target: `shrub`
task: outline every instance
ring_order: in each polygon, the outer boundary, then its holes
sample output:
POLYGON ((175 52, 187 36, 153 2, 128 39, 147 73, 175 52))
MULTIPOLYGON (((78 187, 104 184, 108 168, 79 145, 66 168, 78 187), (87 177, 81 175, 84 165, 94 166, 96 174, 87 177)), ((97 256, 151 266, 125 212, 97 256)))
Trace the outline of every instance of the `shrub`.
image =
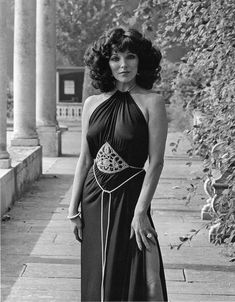
POLYGON ((182 0, 180 1, 171 1, 173 9, 168 24, 167 30, 176 33, 175 40, 185 44, 190 50, 183 60, 175 84, 175 94, 181 102, 186 110, 191 111, 196 109, 204 113, 204 119, 200 125, 195 125, 193 131, 190 132, 194 134, 193 148, 195 152, 202 157, 204 164, 204 173, 218 183, 223 183, 224 188, 217 199, 217 210, 213 212, 214 216, 212 223, 216 224, 220 221, 220 227, 216 228, 216 233, 214 239, 215 243, 234 242, 234 236, 235 220, 234 216, 235 198, 234 194, 235 166, 235 103, 234 99, 235 79, 235 71, 233 66, 235 59, 235 38, 233 32, 235 25, 235 20, 233 14, 235 7, 234 1, 218 0, 213 1, 205 0, 195 2, 182 0), (215 156, 213 149, 221 143, 217 151, 215 156))

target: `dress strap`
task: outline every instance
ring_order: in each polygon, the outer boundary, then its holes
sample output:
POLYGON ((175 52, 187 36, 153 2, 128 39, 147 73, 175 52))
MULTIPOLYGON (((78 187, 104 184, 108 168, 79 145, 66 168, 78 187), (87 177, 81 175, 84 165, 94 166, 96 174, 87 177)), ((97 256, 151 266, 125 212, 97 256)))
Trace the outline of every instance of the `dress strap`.
POLYGON ((144 170, 143 168, 139 171, 124 181, 122 183, 111 190, 107 190, 102 187, 97 178, 95 171, 95 165, 93 165, 93 173, 96 181, 98 185, 102 191, 107 193, 111 193, 115 191, 129 181, 133 178, 137 176, 139 174, 145 171, 144 170))
POLYGON ((110 217, 111 199, 111 193, 109 193, 108 210, 108 218, 106 230, 105 239, 104 238, 103 222, 104 208, 104 191, 102 191, 101 202, 101 244, 102 262, 102 270, 101 289, 101 302, 105 301, 104 300, 104 290, 105 286, 104 282, 106 265, 107 253, 108 236, 110 223, 110 217))

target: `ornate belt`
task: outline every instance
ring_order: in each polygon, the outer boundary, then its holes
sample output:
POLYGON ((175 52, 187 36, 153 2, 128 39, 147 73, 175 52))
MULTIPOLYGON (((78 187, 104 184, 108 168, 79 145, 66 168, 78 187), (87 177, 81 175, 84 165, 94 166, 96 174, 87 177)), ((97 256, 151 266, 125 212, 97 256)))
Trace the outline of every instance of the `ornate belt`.
POLYGON ((111 146, 107 141, 106 143, 102 145, 97 154, 96 157, 95 161, 98 168, 101 172, 109 173, 110 174, 114 173, 119 172, 128 168, 140 169, 140 170, 144 169, 142 167, 138 167, 132 166, 126 163, 124 159, 120 156, 118 154, 111 146))

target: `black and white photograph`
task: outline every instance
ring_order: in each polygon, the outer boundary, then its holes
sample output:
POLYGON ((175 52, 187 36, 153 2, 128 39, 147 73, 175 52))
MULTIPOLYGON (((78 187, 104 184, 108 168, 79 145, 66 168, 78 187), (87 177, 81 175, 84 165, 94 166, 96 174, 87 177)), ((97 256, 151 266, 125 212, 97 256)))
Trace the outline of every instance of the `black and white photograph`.
POLYGON ((1 216, 1 302, 8 302, 186 302, 235 302, 235 35, 235 0, 0 0, 0 194, 1 216))

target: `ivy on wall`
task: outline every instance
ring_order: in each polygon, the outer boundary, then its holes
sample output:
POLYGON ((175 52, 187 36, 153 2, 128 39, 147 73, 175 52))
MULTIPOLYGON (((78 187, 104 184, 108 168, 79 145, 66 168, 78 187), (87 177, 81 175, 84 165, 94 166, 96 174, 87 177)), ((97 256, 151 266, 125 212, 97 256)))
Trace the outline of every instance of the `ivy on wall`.
POLYGON ((174 85, 175 93, 182 103, 184 108, 189 111, 197 110, 201 112, 203 117, 202 122, 198 125, 194 125, 194 136, 193 145, 195 153, 201 156, 204 162, 204 171, 208 178, 214 181, 221 182, 224 188, 217 197, 217 210, 213 222, 218 226, 213 241, 216 243, 235 243, 235 237, 235 156, 235 71, 234 67, 235 57, 235 20, 234 16, 235 6, 235 2, 231 0, 219 0, 185 1, 181 0, 179 1, 171 1, 172 11, 169 15, 165 34, 172 33, 176 33, 172 37, 174 40, 185 44, 189 50, 181 65, 176 79, 174 85))

